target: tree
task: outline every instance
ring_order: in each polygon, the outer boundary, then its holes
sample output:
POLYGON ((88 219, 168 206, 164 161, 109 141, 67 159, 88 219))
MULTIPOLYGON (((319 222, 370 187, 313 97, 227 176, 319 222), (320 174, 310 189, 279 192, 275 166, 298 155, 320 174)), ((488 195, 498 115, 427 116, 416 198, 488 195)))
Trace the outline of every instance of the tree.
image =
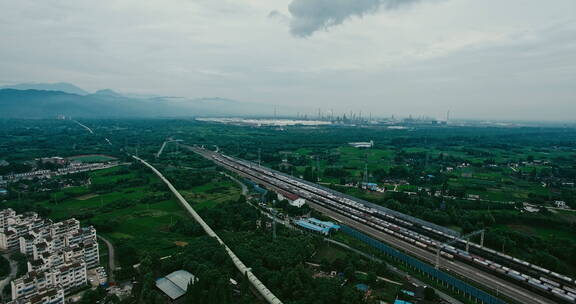
POLYGON ((435 300, 436 298, 436 293, 434 289, 430 287, 426 287, 424 290, 424 298, 429 301, 435 300))
POLYGON ((370 285, 375 285, 377 281, 377 276, 375 272, 373 271, 369 271, 367 275, 367 283, 370 285))
POLYGON ((316 181, 313 169, 309 166, 308 165, 305 169, 303 176, 304 179, 311 182, 315 182, 316 181))
POLYGON ((356 276, 355 273, 356 270, 353 264, 352 263, 348 263, 348 264, 344 270, 344 275, 347 279, 351 280, 355 279, 356 276))

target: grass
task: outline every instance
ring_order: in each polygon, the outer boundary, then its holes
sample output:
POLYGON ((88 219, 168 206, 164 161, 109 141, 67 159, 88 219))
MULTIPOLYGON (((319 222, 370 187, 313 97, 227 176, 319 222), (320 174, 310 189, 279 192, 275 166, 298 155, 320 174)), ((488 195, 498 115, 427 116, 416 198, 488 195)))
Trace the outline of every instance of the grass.
POLYGON ((104 242, 99 239, 98 240, 99 249, 100 261, 100 265, 108 269, 109 264, 108 261, 108 248, 104 242))
POLYGON ((553 238, 558 239, 567 239, 572 240, 576 237, 576 233, 569 231, 570 230, 555 229, 544 227, 522 225, 511 224, 507 225, 496 225, 495 228, 497 228, 509 231, 515 231, 523 233, 528 235, 537 236, 545 239, 549 239, 553 238))
POLYGON ((91 193, 69 199, 56 203, 49 201, 41 202, 40 205, 52 210, 50 217, 57 220, 71 217, 97 211, 101 207, 120 200, 133 199, 143 198, 146 192, 144 187, 138 187, 136 188, 129 188, 118 191, 106 193, 86 199, 86 195, 92 195, 91 193))
POLYGON ((134 172, 124 171, 125 167, 114 167, 109 169, 101 170, 96 171, 91 174, 92 183, 98 184, 107 183, 114 183, 120 180, 125 179, 131 179, 135 177, 134 172))
MULTIPOLYGON (((520 151, 511 151, 500 149, 473 148, 462 146, 446 146, 441 148, 433 147, 407 147, 401 150, 405 154, 424 153, 429 155, 431 164, 435 163, 434 159, 440 157, 441 153, 445 157, 458 157, 469 163, 477 163, 481 164, 487 159, 492 159, 499 163, 499 167, 493 168, 475 167, 457 168, 453 171, 453 175, 448 184, 450 189, 463 191, 467 194, 479 195, 481 199, 502 202, 520 202, 529 200, 533 194, 542 197, 549 197, 550 189, 542 187, 540 183, 519 179, 516 175, 505 163, 524 159, 530 155, 540 160, 548 160, 558 155, 572 156, 573 153, 556 152, 552 153, 535 152, 527 148, 520 151)), ((399 151, 395 146, 381 146, 381 148, 366 150, 359 149, 345 145, 336 148, 330 150, 330 154, 338 156, 337 164, 348 172, 352 178, 358 180, 362 178, 366 159, 371 172, 377 169, 389 170, 392 166, 404 165, 395 161, 395 157, 399 151)), ((538 171, 551 168, 546 165, 535 164, 522 166, 519 171, 525 172, 538 171)), ((318 153, 305 148, 300 148, 292 152, 304 156, 316 155, 318 153)), ((416 187, 406 185, 398 187, 400 191, 414 191, 416 187)), ((330 183, 339 183, 338 179, 324 177, 321 182, 330 183)), ((323 169, 331 165, 325 160, 321 160, 320 165, 323 169)), ((303 172, 305 167, 299 165, 296 172, 303 172)), ((430 165, 428 170, 441 169, 430 165)), ((372 180, 379 183, 382 181, 372 180)))
POLYGON ((190 190, 185 191, 181 191, 182 195, 189 201, 194 209, 199 210, 207 208, 215 208, 220 204, 230 200, 237 200, 241 193, 241 189, 233 181, 227 181, 216 183, 211 183, 200 186, 194 187, 190 190))
POLYGON ((334 245, 329 245, 329 243, 326 243, 321 246, 316 253, 317 254, 313 257, 313 261, 317 263, 321 263, 323 261, 327 261, 332 264, 335 260, 340 259, 345 259, 348 255, 344 250, 340 249, 334 245))
MULTIPOLYGON (((137 187, 123 187, 121 183, 107 191, 101 191, 97 194, 90 191, 88 187, 78 187, 65 189, 54 196, 59 198, 70 197, 56 203, 52 200, 38 203, 51 210, 49 217, 55 220, 60 220, 72 217, 77 217, 81 219, 82 224, 92 224, 112 227, 112 231, 106 232, 98 231, 116 246, 122 244, 129 244, 134 247, 139 254, 154 251, 163 256, 172 254, 179 249, 178 245, 190 242, 191 237, 170 231, 170 226, 178 220, 191 221, 187 214, 174 199, 142 201, 143 198, 149 198, 156 194, 162 194, 164 190, 157 192, 153 191, 149 184, 144 184, 137 187), (122 209, 122 203, 128 201, 138 202, 122 209)), ((230 181, 213 181, 182 193, 189 198, 195 209, 208 208, 213 208, 227 201, 237 199, 240 194, 240 189, 236 184, 230 181)), ((137 174, 122 168, 111 168, 90 173, 93 184, 113 184, 120 180, 137 178, 137 174)), ((145 176, 150 183, 158 182, 156 177, 150 173, 145 176)), ((106 251, 101 250, 101 255, 105 260, 106 251)))
POLYGON ((87 155, 80 155, 68 157, 68 159, 76 161, 85 162, 83 163, 102 162, 111 161, 116 159, 117 158, 111 156, 100 154, 89 154, 87 155))
POLYGON ((169 231, 170 225, 179 219, 184 220, 190 220, 175 200, 168 200, 151 204, 142 204, 126 209, 122 209, 112 212, 99 215, 92 218, 91 222, 98 225, 110 222, 118 223, 113 232, 107 233, 103 235, 114 244, 129 241, 140 252, 155 251, 162 255, 167 255, 174 251, 175 247, 175 242, 185 242, 191 239, 190 237, 169 231))

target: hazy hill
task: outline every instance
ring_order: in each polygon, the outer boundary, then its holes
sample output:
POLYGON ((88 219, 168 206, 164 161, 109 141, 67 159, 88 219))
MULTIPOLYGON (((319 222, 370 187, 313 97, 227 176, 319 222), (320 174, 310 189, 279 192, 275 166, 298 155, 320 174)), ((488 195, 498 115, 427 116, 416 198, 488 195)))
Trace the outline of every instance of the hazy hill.
POLYGON ((103 90, 99 90, 92 94, 90 95, 101 96, 105 96, 119 98, 124 98, 124 96, 110 89, 101 89, 103 90))
POLYGON ((100 90, 93 94, 84 95, 72 94, 63 91, 0 89, 0 117, 21 118, 51 118, 61 114, 76 117, 130 117, 207 116, 250 115, 263 115, 272 113, 268 107, 257 104, 245 103, 217 97, 211 98, 190 99, 175 97, 136 98, 126 97, 111 90, 100 90))
POLYGON ((55 91, 59 91, 67 93, 81 95, 85 95, 89 94, 89 93, 78 87, 72 84, 68 83, 61 82, 59 83, 26 83, 8 86, 4 86, 0 88, 6 89, 29 90, 36 90, 55 91))

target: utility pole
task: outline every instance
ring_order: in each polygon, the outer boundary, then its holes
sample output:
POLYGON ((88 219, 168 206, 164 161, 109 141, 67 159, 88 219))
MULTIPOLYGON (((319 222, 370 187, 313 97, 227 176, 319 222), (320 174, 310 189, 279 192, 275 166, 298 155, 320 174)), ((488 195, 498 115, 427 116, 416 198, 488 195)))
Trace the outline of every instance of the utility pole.
POLYGON ((368 153, 366 153, 365 160, 364 177, 364 186, 367 186, 368 180, 368 153))
POLYGON ((317 176, 317 180, 319 183, 320 179, 320 168, 319 157, 317 154, 316 158, 317 176))
MULTIPOLYGON (((273 216, 273 221, 272 225, 273 231, 273 240, 276 241, 276 218, 277 210, 274 209, 273 216)), ((273 200, 273 204, 275 208, 276 202, 276 200, 273 200)))
POLYGON ((439 270, 440 260, 440 253, 444 248, 457 242, 461 240, 465 240, 466 242, 466 252, 470 251, 469 250, 469 246, 470 238, 476 235, 480 234, 481 236, 481 244, 479 244, 483 247, 484 238, 484 234, 485 230, 481 228, 481 230, 476 231, 456 238, 450 241, 444 243, 440 245, 436 251, 436 257, 435 268, 439 270))
POLYGON ((277 237, 276 230, 276 215, 274 215, 273 220, 273 239, 275 242, 277 237))

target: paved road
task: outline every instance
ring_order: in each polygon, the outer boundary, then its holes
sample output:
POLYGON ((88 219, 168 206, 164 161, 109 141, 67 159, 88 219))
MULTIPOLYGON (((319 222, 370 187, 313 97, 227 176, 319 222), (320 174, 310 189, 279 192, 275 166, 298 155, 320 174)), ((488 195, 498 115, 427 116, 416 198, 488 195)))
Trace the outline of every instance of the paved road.
POLYGON ((114 277, 114 271, 116 270, 115 261, 115 252, 112 243, 103 237, 99 235, 96 236, 105 243, 108 249, 108 257, 109 271, 108 275, 109 279, 109 282, 115 282, 114 277))
POLYGON ((229 178, 234 181, 241 186, 242 192, 242 194, 246 196, 248 193, 248 189, 246 185, 239 180, 232 176, 226 173, 222 172, 221 173, 229 178))
POLYGON ((3 254, 2 256, 7 259, 10 263, 10 266, 11 270, 9 275, 1 281, 0 282, 0 296, 4 289, 9 283, 10 285, 11 280, 15 279, 18 271, 17 262, 10 259, 9 258, 10 254, 3 254))
POLYGON ((93 130, 85 125, 81 123, 78 121, 75 120, 73 121, 79 125, 84 128, 92 134, 94 134, 93 130))

